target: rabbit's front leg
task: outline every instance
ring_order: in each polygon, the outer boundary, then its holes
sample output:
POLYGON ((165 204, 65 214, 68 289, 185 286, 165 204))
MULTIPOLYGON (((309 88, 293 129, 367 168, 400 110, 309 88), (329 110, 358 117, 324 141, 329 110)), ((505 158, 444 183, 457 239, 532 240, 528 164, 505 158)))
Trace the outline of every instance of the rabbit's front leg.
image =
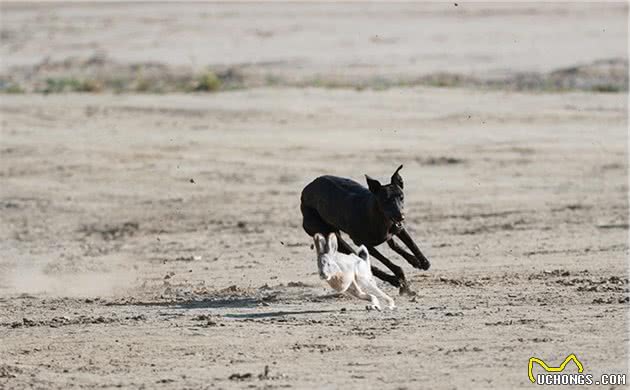
POLYGON ((354 275, 342 272, 340 272, 331 276, 327 281, 330 286, 340 294, 345 293, 351 286, 353 282, 353 276, 354 275))

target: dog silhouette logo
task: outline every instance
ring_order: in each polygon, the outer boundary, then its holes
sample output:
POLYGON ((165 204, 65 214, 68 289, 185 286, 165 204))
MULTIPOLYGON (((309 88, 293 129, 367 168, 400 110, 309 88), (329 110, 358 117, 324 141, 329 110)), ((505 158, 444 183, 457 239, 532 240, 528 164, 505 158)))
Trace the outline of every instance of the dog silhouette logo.
POLYGON ((533 374, 533 366, 535 362, 542 367, 546 372, 562 372, 570 361, 574 362, 578 369, 578 373, 582 373, 584 369, 582 363, 578 359, 575 354, 569 354, 560 366, 556 367, 551 367, 547 365, 544 361, 540 359, 532 356, 529 360, 528 369, 529 378, 532 383, 536 382, 535 378, 533 374))

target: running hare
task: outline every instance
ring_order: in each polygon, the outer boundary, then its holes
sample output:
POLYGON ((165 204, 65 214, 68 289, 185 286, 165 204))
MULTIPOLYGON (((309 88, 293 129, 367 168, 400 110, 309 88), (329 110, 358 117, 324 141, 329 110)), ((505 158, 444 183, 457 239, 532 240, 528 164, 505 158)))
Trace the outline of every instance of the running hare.
POLYGON ((371 272, 370 260, 368 252, 365 246, 361 246, 358 251, 358 255, 350 254, 344 254, 337 251, 338 247, 337 237, 335 233, 330 233, 327 241, 322 234, 317 233, 313 237, 317 253, 319 274, 322 279, 326 280, 331 287, 340 293, 346 292, 360 299, 366 300, 371 302, 367 309, 381 309, 377 296, 383 299, 387 302, 388 308, 393 309, 395 308, 394 300, 379 289, 371 272))

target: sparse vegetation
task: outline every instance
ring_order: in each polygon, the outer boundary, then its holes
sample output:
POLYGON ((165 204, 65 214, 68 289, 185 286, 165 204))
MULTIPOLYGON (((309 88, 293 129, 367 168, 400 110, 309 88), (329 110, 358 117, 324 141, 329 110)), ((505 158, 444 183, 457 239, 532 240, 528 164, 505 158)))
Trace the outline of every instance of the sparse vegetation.
MULTIPOLYGON (((592 90, 596 92, 600 92, 611 93, 621 92, 622 90, 619 86, 615 85, 607 84, 609 85, 597 85, 593 86, 592 90)), ((627 85, 626 88, 627 90, 627 85)))
POLYGON ((78 80, 71 78, 48 78, 45 82, 45 86, 37 92, 41 92, 45 94, 54 93, 72 92, 80 90, 80 83, 78 80))
POLYGON ((141 77, 137 79, 133 85, 132 90, 136 92, 140 92, 144 93, 152 91, 151 90, 152 86, 151 82, 141 77))
POLYGON ((24 93, 24 91, 19 85, 15 84, 11 84, 2 90, 5 91, 3 92, 10 94, 19 94, 24 93))
POLYGON ((334 89, 377 90, 423 86, 443 88, 466 88, 500 90, 555 92, 582 91, 613 93, 628 91, 627 60, 597 61, 591 64, 576 66, 547 73, 526 72, 509 74, 496 78, 485 78, 481 76, 443 72, 421 75, 360 75, 317 74, 310 77, 294 78, 255 68, 237 66, 214 69, 208 68, 200 72, 184 67, 171 66, 159 63, 123 64, 99 57, 98 61, 93 59, 82 60, 72 59, 53 64, 47 63, 44 72, 35 67, 10 69, 11 76, 0 77, 0 93, 27 93, 32 92, 49 94, 73 92, 96 93, 106 91, 122 93, 217 92, 245 88, 268 86, 308 87, 334 89))
POLYGON ((221 81, 217 75, 217 74, 210 70, 209 70, 204 73, 198 78, 198 82, 195 88, 195 91, 200 91, 211 92, 218 91, 221 87, 221 81))
POLYGON ((86 80, 81 83, 80 88, 80 92, 92 92, 96 93, 104 91, 103 90, 103 85, 102 81, 98 80, 90 79, 91 80, 86 80))
POLYGON ((60 78, 48 78, 43 86, 34 90, 37 92, 47 94, 55 93, 78 92, 91 92, 93 93, 102 92, 104 88, 101 81, 92 79, 86 80, 82 80, 71 78, 62 77, 60 78))

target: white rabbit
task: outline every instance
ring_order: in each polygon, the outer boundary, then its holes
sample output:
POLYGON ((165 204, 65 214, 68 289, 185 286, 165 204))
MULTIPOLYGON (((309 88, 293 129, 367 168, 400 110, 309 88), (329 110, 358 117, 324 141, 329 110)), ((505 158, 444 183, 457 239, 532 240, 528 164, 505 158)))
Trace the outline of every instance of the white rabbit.
POLYGON ((322 234, 317 233, 313 237, 317 254, 318 266, 320 277, 328 282, 329 285, 339 293, 345 293, 346 291, 357 298, 370 301, 372 303, 366 308, 380 310, 381 308, 376 295, 388 302, 388 308, 393 309, 395 308, 394 300, 379 289, 371 272, 370 258, 366 247, 362 245, 358 251, 358 255, 350 254, 344 254, 337 251, 338 245, 335 233, 330 233, 327 241, 322 234))

